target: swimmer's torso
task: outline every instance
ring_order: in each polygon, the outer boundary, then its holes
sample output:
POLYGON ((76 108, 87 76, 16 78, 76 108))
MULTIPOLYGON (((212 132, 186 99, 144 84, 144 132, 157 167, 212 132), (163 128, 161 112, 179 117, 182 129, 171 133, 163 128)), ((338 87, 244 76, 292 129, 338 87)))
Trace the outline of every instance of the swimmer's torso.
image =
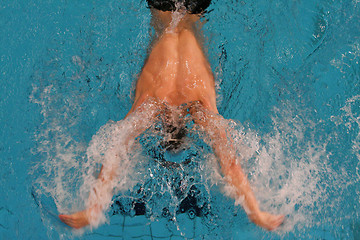
POLYGON ((138 80, 136 86, 134 108, 136 108, 149 98, 154 98, 165 102, 170 105, 174 105, 178 106, 182 104, 195 101, 199 101, 204 107, 212 111, 217 112, 216 105, 215 84, 213 75, 209 64, 205 57, 199 44, 193 33, 189 30, 183 29, 183 30, 171 33, 164 33, 154 46, 138 80))

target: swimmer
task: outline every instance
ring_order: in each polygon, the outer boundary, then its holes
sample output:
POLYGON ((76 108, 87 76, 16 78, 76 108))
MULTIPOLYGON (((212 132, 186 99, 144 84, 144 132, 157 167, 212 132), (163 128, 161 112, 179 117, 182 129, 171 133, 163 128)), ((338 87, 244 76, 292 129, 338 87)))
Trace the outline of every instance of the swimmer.
MULTIPOLYGON (((133 106, 125 118, 135 111, 141 111, 141 105, 150 99, 155 99, 159 109, 165 105, 172 106, 179 106, 190 103, 189 111, 193 116, 195 123, 201 126, 211 139, 211 144, 220 164, 222 172, 230 185, 236 189, 236 194, 239 199, 243 199, 243 206, 247 213, 250 220, 259 226, 268 230, 274 230, 280 226, 284 220, 284 215, 275 215, 261 210, 244 172, 236 160, 236 156, 231 142, 227 138, 225 129, 213 123, 224 119, 219 115, 216 103, 216 94, 214 77, 209 63, 197 38, 200 15, 210 4, 210 0, 185 0, 182 7, 176 0, 147 0, 153 16, 154 27, 157 33, 157 37, 153 45, 152 49, 137 81, 133 106), (172 16, 176 10, 180 15, 179 20, 176 24, 172 16), (204 109, 202 114, 198 114, 199 109, 204 109), (203 108, 197 108, 196 104, 200 104, 203 108)), ((97 201, 93 201, 87 209, 70 215, 58 215, 62 222, 74 228, 78 229, 90 224, 92 217, 105 209, 97 201)), ((109 167, 110 171, 103 171, 107 166, 103 165, 97 180, 98 188, 94 192, 100 198, 105 197, 109 198, 112 193, 111 180, 116 177, 116 173, 109 167)), ((144 124, 137 124, 137 129, 130 138, 134 138, 146 129, 148 119, 144 119, 144 124)))

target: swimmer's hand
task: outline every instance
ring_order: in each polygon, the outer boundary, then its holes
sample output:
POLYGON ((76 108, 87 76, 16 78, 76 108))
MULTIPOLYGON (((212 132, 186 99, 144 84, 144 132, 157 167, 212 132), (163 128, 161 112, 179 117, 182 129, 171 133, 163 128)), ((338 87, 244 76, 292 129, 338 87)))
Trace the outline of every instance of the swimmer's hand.
POLYGON ((69 215, 59 215, 60 220, 69 226, 76 229, 79 229, 88 225, 89 225, 89 221, 87 215, 87 210, 85 210, 69 215))
POLYGON ((249 215, 250 220, 256 224, 257 225, 270 231, 272 231, 279 227, 283 222, 285 218, 285 216, 283 215, 273 215, 269 213, 265 212, 260 212, 257 214, 253 214, 249 215))

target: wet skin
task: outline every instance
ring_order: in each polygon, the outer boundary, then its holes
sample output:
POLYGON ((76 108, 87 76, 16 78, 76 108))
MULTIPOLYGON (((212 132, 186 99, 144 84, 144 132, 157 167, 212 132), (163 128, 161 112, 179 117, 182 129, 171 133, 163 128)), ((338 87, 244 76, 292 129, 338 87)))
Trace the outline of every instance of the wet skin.
MULTIPOLYGON (((284 220, 284 215, 274 215, 267 212, 261 211, 250 185, 241 167, 237 162, 233 151, 231 151, 232 145, 228 142, 224 128, 218 127, 210 126, 210 120, 215 120, 223 118, 218 113, 216 105, 215 82, 210 66, 198 40, 195 33, 196 26, 199 18, 198 16, 186 14, 175 28, 170 29, 171 17, 171 13, 152 10, 157 31, 158 37, 144 66, 137 82, 135 93, 135 101, 128 115, 136 110, 146 101, 150 98, 155 99, 160 102, 165 102, 170 105, 179 106, 182 104, 197 101, 208 111, 207 116, 207 120, 195 120, 196 123, 200 125, 205 129, 211 128, 213 142, 212 146, 221 166, 222 171, 229 184, 235 187, 237 195, 244 198, 244 207, 247 211, 248 216, 250 220, 259 226, 269 230, 274 230, 280 226, 284 220)), ((59 215, 59 218, 66 224, 74 228, 81 228, 91 223, 88 217, 91 212, 103 211, 97 206, 91 206, 87 209, 70 215, 59 215)), ((103 182, 105 188, 107 183, 103 180, 102 171, 99 176, 99 181, 103 182)), ((110 179, 116 176, 109 176, 110 179)))

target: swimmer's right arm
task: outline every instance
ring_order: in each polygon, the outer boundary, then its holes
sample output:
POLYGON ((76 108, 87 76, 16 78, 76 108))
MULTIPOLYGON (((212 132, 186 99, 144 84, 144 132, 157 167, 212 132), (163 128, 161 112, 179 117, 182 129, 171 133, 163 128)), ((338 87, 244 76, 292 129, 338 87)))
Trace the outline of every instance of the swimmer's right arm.
MULTIPOLYGON (((90 192, 87 203, 87 207, 86 209, 69 215, 65 214, 60 214, 59 216, 60 220, 69 226, 73 228, 78 229, 82 228, 90 224, 94 225, 98 225, 102 215, 102 212, 106 209, 109 202, 111 201, 113 193, 113 180, 117 175, 117 167, 114 163, 110 165, 102 165, 101 169, 94 186, 90 192)), ((106 154, 111 154, 110 152, 106 154)))
MULTIPOLYGON (((72 228, 79 229, 91 224, 97 226, 102 218, 102 213, 108 206, 111 201, 113 195, 114 183, 114 178, 118 176, 119 167, 116 163, 112 162, 112 164, 103 164, 94 186, 90 192, 87 203, 87 209, 68 215, 64 214, 59 215, 60 220, 72 228)), ((105 154, 112 155, 119 157, 115 153, 109 152, 105 154)), ((128 143, 130 138, 128 137, 125 142, 128 143)))
MULTIPOLYGON (((110 160, 110 164, 103 164, 97 179, 90 193, 87 204, 88 207, 84 210, 69 215, 63 214, 59 215, 60 220, 71 227, 78 229, 97 222, 99 221, 98 217, 106 209, 112 198, 114 186, 114 178, 118 177, 119 165, 115 162, 110 160)), ((128 134, 123 143, 126 147, 130 147, 131 143, 129 143, 148 128, 157 112, 157 109, 148 109, 142 113, 141 106, 135 111, 138 111, 137 117, 132 117, 133 109, 126 115, 125 119, 131 123, 132 127, 132 131, 128 134), (153 114, 147 114, 147 112, 151 112, 153 114)), ((116 149, 110 149, 106 154, 110 157, 115 156, 117 158, 121 158, 116 151, 116 149)), ((154 106, 150 104, 148 108, 154 106)))
POLYGON ((206 116, 203 120, 198 122, 203 126, 205 131, 208 133, 215 155, 218 157, 221 169, 228 183, 232 185, 236 190, 237 197, 242 200, 244 209, 248 215, 249 219, 259 226, 272 231, 282 224, 284 217, 283 215, 273 215, 269 213, 261 211, 258 203, 247 178, 236 158, 236 153, 232 141, 228 138, 225 127, 222 127, 221 121, 223 118, 219 115, 211 115, 206 116))

